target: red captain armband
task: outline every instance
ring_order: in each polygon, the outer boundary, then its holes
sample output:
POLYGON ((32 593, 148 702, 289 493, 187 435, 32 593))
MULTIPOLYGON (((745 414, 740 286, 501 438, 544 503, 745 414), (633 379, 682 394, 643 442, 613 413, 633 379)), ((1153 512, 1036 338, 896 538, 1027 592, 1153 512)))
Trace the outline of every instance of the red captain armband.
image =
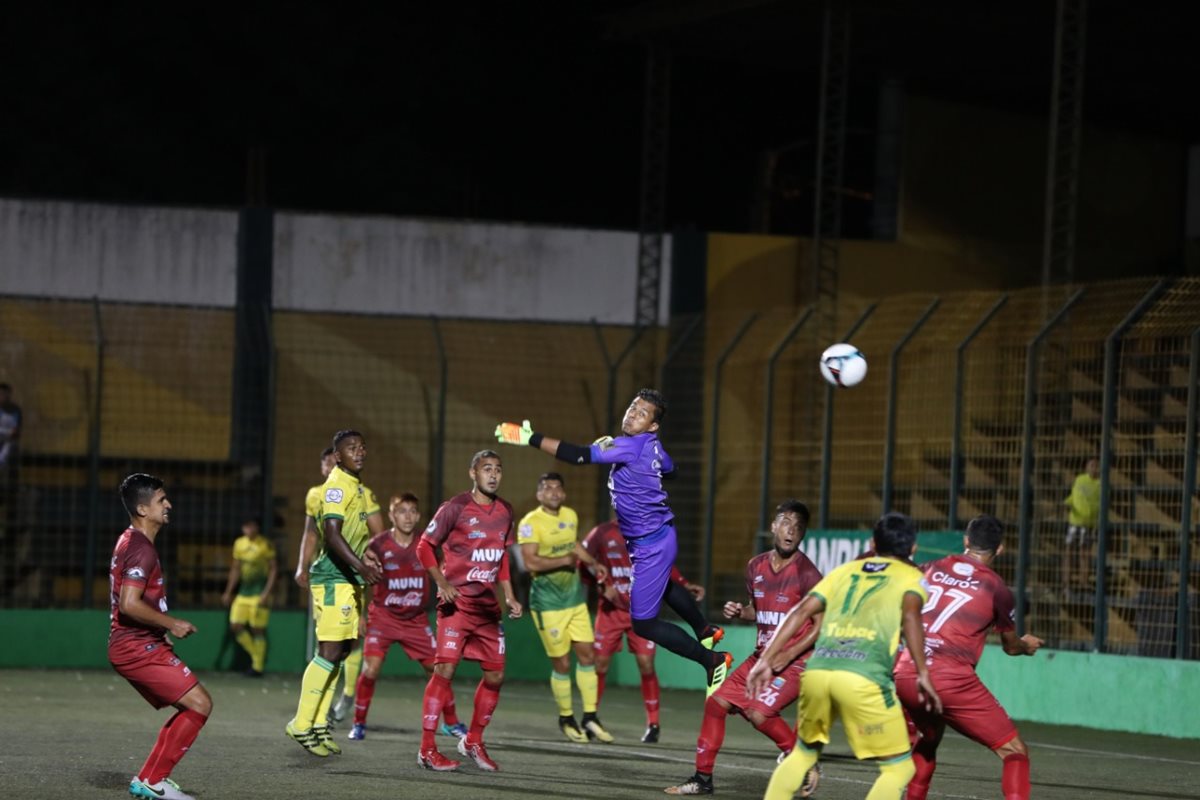
POLYGON ((670 575, 670 580, 686 587, 688 583, 687 579, 683 575, 678 568, 673 566, 670 575))
POLYGON ((438 566, 437 557, 432 544, 423 536, 418 538, 416 553, 419 561, 425 567, 427 571, 438 566))
POLYGON ((498 580, 510 581, 510 575, 509 558, 507 549, 502 556, 497 576, 498 580))

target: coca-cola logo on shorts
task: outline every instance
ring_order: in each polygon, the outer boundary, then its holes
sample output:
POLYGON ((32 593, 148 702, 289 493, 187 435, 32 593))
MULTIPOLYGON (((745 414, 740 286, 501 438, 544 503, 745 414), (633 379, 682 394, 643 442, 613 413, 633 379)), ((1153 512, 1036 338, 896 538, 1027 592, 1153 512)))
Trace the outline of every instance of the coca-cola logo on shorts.
POLYGON ((494 583, 499 568, 487 569, 475 567, 469 570, 466 576, 466 581, 471 581, 485 583, 494 583))

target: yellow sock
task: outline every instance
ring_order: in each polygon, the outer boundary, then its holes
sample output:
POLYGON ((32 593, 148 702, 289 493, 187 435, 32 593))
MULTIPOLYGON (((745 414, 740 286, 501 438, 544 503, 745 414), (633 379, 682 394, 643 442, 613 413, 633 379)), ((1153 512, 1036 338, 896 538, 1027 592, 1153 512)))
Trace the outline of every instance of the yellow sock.
POLYGON ((244 649, 253 661, 254 655, 254 646, 252 633, 247 629, 244 628, 236 634, 235 639, 236 643, 244 649))
POLYGON ((570 675, 560 673, 552 670, 550 684, 553 695, 558 707, 560 716, 573 716, 572 683, 570 675))
POLYGON ((598 680, 594 665, 580 665, 576 664, 575 680, 582 698, 583 713, 595 713, 597 709, 598 680))
POLYGON ((908 784, 915 774, 915 767, 909 753, 901 757, 887 762, 879 762, 880 774, 865 800, 897 800, 902 797, 908 784))
MULTIPOLYGON (((818 751, 808 749, 804 744, 798 741, 792 751, 774 771, 763 800, 791 800, 802 784, 809 770, 818 760, 818 751)), ((897 796, 890 800, 896 800, 897 796)), ((869 796, 870 800, 875 800, 869 796)))
MULTIPOLYGON (((311 729, 318 714, 325 695, 333 693, 326 691, 336 679, 335 665, 317 655, 309 664, 302 677, 301 692, 297 711, 293 721, 293 727, 297 730, 303 732, 311 729)), ((325 717, 321 717, 322 725, 325 717)))
POLYGON ((363 654, 362 647, 358 646, 346 657, 342 663, 344 682, 343 692, 347 697, 354 696, 356 689, 356 685, 363 661, 363 654))
POLYGON ((316 710, 316 715, 314 719, 314 724, 318 726, 326 726, 329 712, 335 694, 337 680, 342 671, 342 663, 332 664, 332 671, 331 676, 321 697, 319 705, 316 710))
POLYGON ((253 648, 250 652, 252 663, 252 668, 259 673, 264 671, 267 652, 267 639, 264 635, 253 636, 252 643, 253 648))

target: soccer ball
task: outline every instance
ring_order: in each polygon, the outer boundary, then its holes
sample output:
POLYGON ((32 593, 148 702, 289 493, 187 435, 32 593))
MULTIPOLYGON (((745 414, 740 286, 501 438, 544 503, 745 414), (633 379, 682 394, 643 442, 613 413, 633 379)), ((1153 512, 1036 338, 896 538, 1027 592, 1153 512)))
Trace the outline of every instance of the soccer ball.
POLYGON ((820 360, 820 371, 825 380, 832 385, 839 388, 847 388, 855 386, 863 380, 867 373, 867 362, 863 354, 854 345, 847 343, 839 343, 831 346, 822 353, 820 360))

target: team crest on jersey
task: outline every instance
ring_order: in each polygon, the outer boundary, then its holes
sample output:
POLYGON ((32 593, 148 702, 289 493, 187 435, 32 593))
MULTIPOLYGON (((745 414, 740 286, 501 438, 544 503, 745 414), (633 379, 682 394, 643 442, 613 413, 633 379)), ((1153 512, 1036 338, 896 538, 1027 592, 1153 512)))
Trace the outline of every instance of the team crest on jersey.
POLYGON ((869 573, 877 573, 885 571, 890 566, 890 562, 884 562, 882 563, 878 562, 864 561, 862 571, 869 573))
POLYGON ((384 567, 385 570, 395 570, 399 569, 399 565, 394 562, 385 562, 384 567))
POLYGON ((477 539, 486 538, 486 533, 481 531, 471 531, 468 535, 467 539, 477 539))
POLYGON ((458 631, 454 629, 448 629, 444 632, 446 636, 452 638, 457 638, 459 635, 458 631))
POLYGON ((776 594, 775 601, 779 603, 784 603, 789 602, 790 598, 783 594, 776 594))
POLYGON ((477 525, 479 520, 475 517, 471 517, 468 523, 470 525, 477 525))
POLYGON ((760 574, 761 575, 756 575, 754 579, 754 583, 762 582, 764 580, 764 576, 760 574))
POLYGON ((618 547, 618 542, 615 540, 608 541, 606 546, 610 549, 618 547))
POLYGON ((549 632, 552 637, 556 638, 559 636, 560 630, 557 628, 551 628, 549 632))
POLYGON ((336 503, 340 503, 342 500, 344 495, 342 489, 338 488, 330 488, 326 490, 324 498, 325 502, 336 503))
POLYGON ((972 576, 975 570, 974 566, 970 564, 962 562, 958 562, 953 565, 951 569, 956 574, 966 577, 972 576))
POLYGON ((343 617, 348 619, 352 610, 352 606, 348 605, 343 605, 340 609, 341 613, 343 617))
POLYGON ((776 676, 772 681, 772 686, 777 689, 779 689, 783 687, 785 683, 784 677, 780 676, 776 676))
POLYGON ((558 523, 558 527, 561 531, 561 529, 565 529, 568 525, 564 522, 559 521, 561 522, 558 523))
POLYGON ((753 591, 753 595, 756 599, 760 599, 764 597, 764 592, 760 590, 753 591))
POLYGON ((432 535, 437 531, 437 524, 436 520, 432 520, 426 528, 425 533, 432 535))
POLYGON ((147 577, 145 572, 141 567, 135 566, 128 569, 124 572, 124 577, 134 579, 139 579, 143 580, 147 577))
POLYGON ((385 551, 384 556, 386 558, 392 558, 394 554, 392 551, 385 551))

